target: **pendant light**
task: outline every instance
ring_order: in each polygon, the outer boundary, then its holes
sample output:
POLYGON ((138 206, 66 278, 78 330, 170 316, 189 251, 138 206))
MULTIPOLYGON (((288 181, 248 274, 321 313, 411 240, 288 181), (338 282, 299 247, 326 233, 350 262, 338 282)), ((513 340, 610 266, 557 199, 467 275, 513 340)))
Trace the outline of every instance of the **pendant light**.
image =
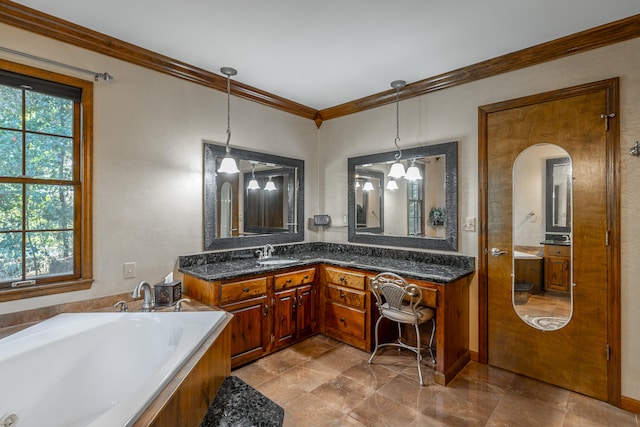
POLYGON ((371 182, 367 181, 364 185, 363 187, 363 191, 367 191, 367 192, 375 190, 371 182))
POLYGON ((391 191, 396 190, 399 188, 396 182, 392 177, 388 182, 386 186, 386 189, 391 191))
POLYGON ((252 177, 247 187, 247 190, 259 190, 260 188, 259 184, 255 177, 255 162, 252 161, 252 177))
POLYGON ((229 67, 222 67, 220 70, 222 74, 227 76, 227 131, 226 153, 218 170, 221 173, 240 173, 235 160, 235 159, 230 156, 230 147, 229 145, 231 137, 230 116, 230 77, 238 74, 236 69, 229 67))
POLYGON ((264 190, 267 191, 276 191, 276 188, 271 176, 270 176, 267 183, 266 182, 264 190))
POLYGON ((394 178, 401 178, 405 176, 405 170, 403 165, 399 161, 402 155, 402 151, 400 150, 399 143, 400 139, 399 134, 399 94, 400 90, 406 86, 406 82, 402 80, 398 80, 391 82, 391 87, 396 90, 396 137, 394 141, 395 145, 399 152, 395 154, 395 161, 392 165, 388 176, 394 178))
POLYGON ((412 159, 411 166, 407 169, 405 177, 406 180, 412 181, 421 180, 422 176, 419 169, 415 164, 415 159, 412 159))

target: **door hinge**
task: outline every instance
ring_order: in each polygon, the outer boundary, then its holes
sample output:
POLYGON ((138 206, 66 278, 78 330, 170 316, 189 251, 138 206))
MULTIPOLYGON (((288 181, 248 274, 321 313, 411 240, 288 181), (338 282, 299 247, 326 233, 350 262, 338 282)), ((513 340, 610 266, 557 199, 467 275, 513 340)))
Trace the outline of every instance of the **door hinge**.
POLYGON ((271 343, 274 343, 275 341, 275 337, 272 333, 271 335, 271 343))
POLYGON ((606 230, 605 235, 605 245, 608 246, 609 246, 609 234, 610 236, 609 230, 606 230))
POLYGON ((610 359, 610 347, 607 343, 606 348, 606 360, 609 361, 610 359))

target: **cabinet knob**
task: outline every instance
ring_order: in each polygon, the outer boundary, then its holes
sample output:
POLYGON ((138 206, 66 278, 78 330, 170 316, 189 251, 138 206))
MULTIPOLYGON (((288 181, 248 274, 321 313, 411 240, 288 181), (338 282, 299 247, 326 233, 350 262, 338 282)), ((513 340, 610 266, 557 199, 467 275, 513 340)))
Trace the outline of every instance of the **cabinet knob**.
POLYGON ((343 299, 345 298, 345 295, 341 290, 339 296, 342 300, 343 299))
POLYGON ((345 318, 343 317, 342 317, 338 320, 341 320, 339 321, 344 323, 345 322, 345 318))
POLYGON ((306 274, 304 277, 304 280, 308 280, 309 278, 308 274, 307 276, 306 274))
POLYGON ((244 287, 243 292, 247 293, 251 290, 249 288, 245 288, 244 287))
POLYGON ((264 304, 264 316, 268 316, 269 308, 270 307, 266 304, 264 304))
POLYGON ((343 276, 339 278, 340 282, 344 282, 345 281, 345 277, 343 276))
POLYGON ((285 281, 287 282, 285 283, 289 284, 293 281, 292 280, 291 278, 285 281))

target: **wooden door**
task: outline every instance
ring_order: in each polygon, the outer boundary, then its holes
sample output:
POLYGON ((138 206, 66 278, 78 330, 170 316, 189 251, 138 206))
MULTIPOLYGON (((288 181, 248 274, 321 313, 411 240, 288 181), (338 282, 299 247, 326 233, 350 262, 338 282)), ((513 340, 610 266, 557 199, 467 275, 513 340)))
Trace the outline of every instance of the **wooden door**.
POLYGON ((616 110, 617 79, 481 108, 480 139, 481 177, 484 198, 481 202, 482 222, 480 276, 480 293, 486 292, 486 308, 484 312, 481 300, 481 320, 487 328, 485 346, 480 355, 492 365, 522 374, 600 399, 615 402, 619 397, 619 301, 616 277, 619 273, 618 248, 617 196, 615 135, 611 135, 613 119, 600 118, 616 110), (554 143, 568 151, 573 163, 573 242, 574 316, 565 327, 555 331, 540 331, 523 322, 514 311, 511 295, 512 267, 512 168, 517 156, 528 147, 542 143, 554 143), (508 251, 508 255, 495 257, 487 253, 492 247, 508 251), (611 350, 616 354, 610 361, 611 350))
POLYGON ((288 345, 295 339, 296 331, 296 319, 295 314, 297 302, 296 295, 297 291, 295 288, 276 292, 274 295, 275 299, 274 310, 274 332, 275 346, 280 347, 288 345))

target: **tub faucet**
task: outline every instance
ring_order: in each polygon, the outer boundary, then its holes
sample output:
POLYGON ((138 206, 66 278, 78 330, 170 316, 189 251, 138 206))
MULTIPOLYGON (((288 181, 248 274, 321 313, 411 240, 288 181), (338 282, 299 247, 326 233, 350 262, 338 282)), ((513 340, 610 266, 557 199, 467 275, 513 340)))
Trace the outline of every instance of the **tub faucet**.
POLYGON ((144 300, 143 299, 142 310, 144 312, 149 312, 154 310, 154 303, 152 290, 150 285, 145 281, 141 281, 134 289, 132 293, 132 298, 140 298, 141 291, 143 292, 144 300))

